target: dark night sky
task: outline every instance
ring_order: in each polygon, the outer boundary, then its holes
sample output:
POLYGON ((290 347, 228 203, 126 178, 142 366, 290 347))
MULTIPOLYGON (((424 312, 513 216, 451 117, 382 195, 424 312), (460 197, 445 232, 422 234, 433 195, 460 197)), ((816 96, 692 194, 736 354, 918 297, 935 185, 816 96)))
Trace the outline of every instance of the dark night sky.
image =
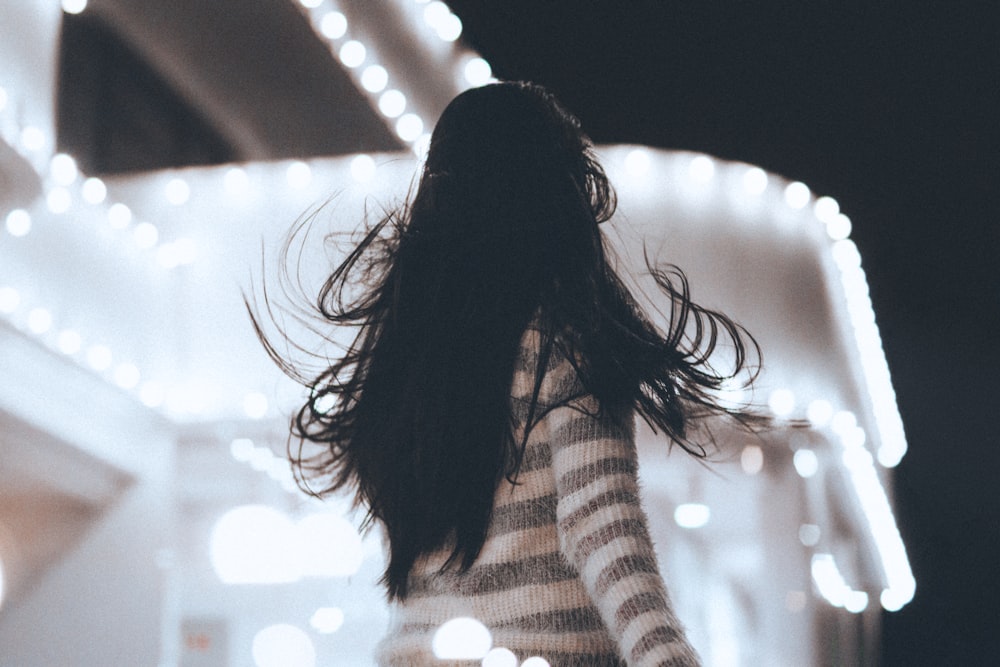
POLYGON ((487 58, 500 78, 533 80, 551 88, 578 116, 596 142, 627 142, 702 151, 724 158, 745 161, 808 184, 815 192, 835 197, 854 223, 853 237, 861 253, 911 449, 895 475, 898 516, 918 582, 916 599, 901 612, 883 615, 884 665, 989 665, 1000 656, 996 575, 1000 506, 996 487, 1000 441, 992 427, 992 389, 1000 370, 996 341, 1000 332, 1000 283, 995 274, 1000 251, 1000 218, 995 190, 1000 152, 997 97, 1000 92, 1000 26, 984 2, 695 2, 568 2, 448 0, 465 25, 464 39, 487 58))

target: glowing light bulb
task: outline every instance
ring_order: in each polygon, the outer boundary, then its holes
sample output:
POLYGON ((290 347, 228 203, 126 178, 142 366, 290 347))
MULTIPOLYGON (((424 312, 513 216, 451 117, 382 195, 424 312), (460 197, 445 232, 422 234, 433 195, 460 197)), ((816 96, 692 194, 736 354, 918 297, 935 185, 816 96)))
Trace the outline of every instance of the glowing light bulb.
POLYGON ((770 393, 768 400, 768 406, 775 415, 784 417, 790 415, 793 411, 795 407, 795 396, 789 389, 776 389, 770 393))
POLYGON ((460 19, 452 13, 449 12, 447 16, 442 17, 435 30, 439 38, 447 42, 455 42, 460 36, 463 29, 463 25, 460 19))
POLYGON ((492 646, 492 636, 488 628, 476 619, 465 617, 458 617, 450 620, 441 625, 436 631, 432 639, 432 649, 434 654, 438 659, 447 660, 481 660, 490 650, 492 646))
POLYGON ((134 364, 128 363, 124 363, 116 366, 113 376, 114 381, 120 387, 127 389, 132 389, 138 385, 140 378, 140 371, 134 364))
POLYGON ((51 313, 47 310, 41 307, 32 309, 28 314, 27 324, 30 331, 37 335, 45 334, 51 327, 53 320, 51 313))
POLYGON ((549 662, 543 658, 539 656, 532 656, 527 659, 522 663, 521 667, 551 667, 549 662))
POLYGON ((158 241, 158 230, 152 223, 146 222, 141 222, 135 228, 133 232, 134 241, 139 248, 144 249, 149 249, 155 246, 158 241))
POLYGON ((5 226, 7 231, 13 236, 18 237, 22 237, 26 235, 30 232, 32 224, 31 216, 26 210, 17 208, 9 212, 5 220, 5 226))
POLYGON ((339 50, 339 57, 343 65, 351 69, 358 67, 363 63, 367 55, 367 51, 364 45, 360 42, 356 40, 351 40, 344 43, 339 50))
POLYGON ((752 195, 760 195, 766 190, 768 183, 768 177, 765 171, 758 167, 750 167, 745 172, 742 179, 742 184, 745 192, 752 195))
POLYGON ((464 67, 463 72, 466 81, 473 86, 482 86, 491 81, 493 75, 491 66, 486 60, 480 57, 473 57, 467 61, 464 67))
POLYGON ((59 333, 57 340, 57 347, 63 354, 72 355, 80 351, 82 344, 82 339, 79 333, 73 330, 65 330, 59 333))
POLYGON ((674 513, 675 522, 680 526, 684 528, 693 529, 702 527, 706 525, 710 519, 711 514, 709 506, 699 503, 685 503, 677 506, 674 513))
POLYGON ((405 96, 399 90, 391 89, 385 92, 379 97, 378 104, 379 109, 382 114, 389 118, 395 118, 401 115, 405 110, 407 101, 405 96))
POLYGON ((646 175, 650 169, 651 161, 649 151, 645 149, 638 148, 630 151, 626 156, 624 162, 626 171, 630 176, 639 177, 646 175))
POLYGON ((159 383, 152 381, 147 381, 142 384, 139 391, 139 397, 141 402, 148 407, 153 408, 159 407, 163 404, 166 397, 166 393, 163 387, 159 383))
POLYGON ((276 624, 263 629, 255 635, 252 644, 252 653, 256 667, 314 667, 316 663, 316 651, 312 641, 306 633, 298 628, 288 624, 276 624))
POLYGON ((689 166, 689 173, 692 179, 698 183, 708 183, 714 177, 715 168, 712 160, 706 156, 698 156, 693 158, 689 166))
POLYGON ((102 203, 105 199, 107 194, 107 189, 105 184, 100 178, 94 177, 90 177, 85 179, 81 188, 81 195, 85 202, 94 205, 102 203))
POLYGON ((87 350, 86 357, 87 362, 94 371, 102 371, 106 370, 111 366, 112 360, 112 355, 111 351, 107 346, 101 345, 94 345, 87 350))
POLYGON ((3 286, 5 287, 0 287, 0 313, 7 314, 11 314, 16 310, 20 303, 20 296, 17 290, 11 287, 3 286))
POLYGON ((826 222, 826 231, 829 237, 836 241, 847 239, 852 231, 852 224, 849 217, 844 214, 839 213, 830 220, 826 222))
POLYGON ((821 530, 819 526, 814 524, 802 524, 799 529, 798 534, 799 539, 802 544, 809 547, 815 546, 818 544, 821 537, 821 530))
POLYGON ((111 227, 115 229, 122 229, 128 226, 132 220, 132 212, 128 206, 120 202, 111 205, 108 210, 108 220, 111 227))
POLYGON ((176 206, 182 205, 187 202, 190 196, 190 187, 186 180, 176 177, 168 182, 165 187, 165 194, 169 203, 176 206))
POLYGON ((482 660, 481 667, 518 667, 519 663, 517 656, 511 650, 502 647, 498 647, 490 650, 482 660))
POLYGON ((840 213, 839 203, 831 197, 827 196, 823 196, 818 198, 814 204, 813 209, 815 215, 818 220, 824 223, 828 223, 840 213))
POLYGON ((334 607, 321 607, 314 612, 310 619, 310 625, 318 632, 322 634, 330 634, 336 632, 343 624, 345 618, 344 613, 340 608, 334 607))
POLYGON ((756 445, 747 445, 742 450, 740 459, 741 467, 746 474, 753 475, 757 474, 762 470, 764 461, 763 449, 756 445))
POLYGON ((327 38, 332 40, 341 38, 346 34, 348 26, 346 18, 342 13, 335 11, 331 11, 323 16, 320 23, 320 32, 327 38))
POLYGON ((225 191, 231 195, 240 195, 246 193, 249 188, 249 181, 247 173, 242 167, 231 167, 226 173, 223 180, 225 191))
POLYGON ((49 210, 54 214, 61 214, 68 211, 72 204, 72 198, 70 193, 66 188, 60 187, 55 187, 48 191, 46 198, 46 203, 49 210))
POLYGON ((822 399, 818 399, 811 402, 807 407, 806 416, 809 422, 815 427, 820 428, 824 426, 829 422, 833 415, 833 406, 827 401, 822 399))
POLYGON ((46 140, 45 133, 40 129, 34 126, 27 126, 22 129, 20 137, 21 144, 27 151, 38 151, 45 147, 46 140))
POLYGON ((388 73, 386 69, 379 65, 372 65, 365 68, 360 79, 363 88, 367 91, 373 93, 377 93, 385 89, 388 82, 388 73))
POLYGON ((295 161, 290 164, 286 171, 286 178, 290 187, 298 190, 305 189, 311 183, 312 175, 309 165, 300 161, 295 161))
POLYGON ((269 408, 267 398, 264 394, 257 392, 252 392, 245 395, 243 403, 244 413, 252 419, 262 419, 267 413, 269 408))
POLYGON ((72 156, 64 153, 57 153, 50 161, 50 173, 54 181, 60 185, 67 186, 73 183, 76 179, 78 175, 78 170, 76 162, 72 156))
POLYGON ((374 178, 376 171, 376 165, 373 159, 368 155, 363 154, 357 156, 351 160, 350 167, 350 171, 353 178, 360 183, 365 183, 369 182, 374 178))
POLYGON ((423 132, 424 123, 420 117, 412 113, 402 114, 396 124, 396 134, 404 141, 411 142, 417 139, 423 132))
POLYGON ((796 451, 793 457, 793 464, 798 474, 804 478, 809 478, 815 475, 818 471, 819 464, 817 456, 812 450, 803 448, 796 451))
POLYGON ((811 197, 811 193, 808 187, 804 183, 798 182, 793 182, 786 187, 784 193, 784 198, 787 205, 794 209, 801 209, 808 205, 811 197))
POLYGON ((70 14, 81 14, 86 8, 88 3, 87 0, 62 0, 61 4, 64 12, 70 14))

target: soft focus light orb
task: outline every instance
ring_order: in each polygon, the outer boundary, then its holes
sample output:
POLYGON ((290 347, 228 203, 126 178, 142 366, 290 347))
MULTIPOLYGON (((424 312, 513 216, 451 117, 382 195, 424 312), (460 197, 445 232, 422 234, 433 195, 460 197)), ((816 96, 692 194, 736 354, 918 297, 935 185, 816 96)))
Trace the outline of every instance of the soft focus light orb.
POLYGON ((814 451, 804 448, 796 451, 793 457, 793 464, 798 474, 804 478, 811 478, 817 473, 819 465, 818 459, 814 451))
POLYGON ((793 412, 796 403, 794 393, 787 389, 776 389, 770 393, 768 400, 768 406, 775 415, 782 417, 788 416, 793 412))
POLYGON ((821 536, 821 530, 819 526, 815 524, 802 524, 799 529, 798 534, 799 540, 804 546, 811 547, 815 546, 819 543, 821 536))
POLYGON ((440 26, 447 20, 447 16, 451 14, 451 12, 447 5, 439 0, 432 1, 424 8, 423 17, 426 24, 434 30, 438 31, 440 26))
POLYGON ((365 46, 360 42, 356 40, 349 40, 342 45, 338 54, 341 61, 345 67, 352 69, 361 65, 365 60, 367 53, 365 46))
POLYGON ((72 197, 69 191, 63 187, 55 187, 48 191, 46 198, 46 203, 49 210, 54 214, 61 214, 67 212, 70 208, 72 204, 72 197))
POLYGON ((711 514, 710 509, 707 505, 699 503, 686 503, 677 506, 674 513, 675 522, 682 527, 691 529, 703 527, 709 522, 711 514))
POLYGON ((86 8, 88 3, 87 0, 62 0, 61 5, 64 12, 71 14, 81 14, 86 8))
POLYGON ((243 405, 244 413, 252 419, 258 419, 263 418, 267 413, 269 408, 267 396, 259 392, 249 392, 244 398, 243 405))
POLYGON ((423 133, 424 124, 421 118, 415 114, 411 113, 406 113, 399 118, 396 124, 396 134, 404 141, 411 142, 417 139, 423 133))
POLYGON ((784 198, 787 205, 794 209, 801 209, 807 206, 811 197, 811 193, 807 185, 801 182, 793 182, 786 187, 784 193, 784 198))
POLYGON ((394 89, 390 89, 383 93, 379 98, 378 103, 378 107, 381 113, 389 118, 395 118, 401 115, 405 111, 407 100, 403 93, 394 89))
POLYGON ((651 164, 651 158, 648 150, 639 148, 630 151, 625 157, 624 164, 626 172, 629 176, 636 177, 640 177, 646 175, 649 171, 651 164))
POLYGON ((252 654, 256 667, 316 667, 316 651, 312 641, 306 633, 297 627, 287 624, 276 624, 260 630, 253 638, 252 647, 252 654))
POLYGON ((57 338, 57 347, 63 354, 70 355, 76 354, 82 347, 82 338, 79 333, 73 330, 68 329, 60 332, 57 338))
POLYGON ((343 517, 331 512, 307 515, 299 521, 296 526, 302 551, 301 567, 303 576, 330 577, 342 577, 354 575, 361 567, 363 560, 363 552, 362 539, 353 525, 343 517))
POLYGON ((330 634, 335 632, 340 629, 345 619, 344 613, 340 608, 334 607, 321 607, 314 612, 310 619, 310 625, 318 632, 322 634, 330 634))
POLYGON ((473 57, 467 61, 463 69, 463 73, 466 81, 472 86, 477 87, 489 83, 493 76, 492 69, 488 61, 480 57, 473 57))
POLYGON ((246 170, 241 167, 231 167, 226 172, 223 179, 224 188, 228 195, 240 195, 246 193, 249 188, 249 179, 246 170))
POLYGON ((742 179, 742 185, 745 192, 752 195, 760 195, 766 190, 768 183, 768 176, 764 170, 758 167, 750 167, 744 173, 742 179))
POLYGON ((0 85, 0 111, 3 111, 6 107, 8 100, 8 95, 5 88, 0 85))
POLYGON ((358 182, 363 183, 369 182, 374 178, 376 171, 376 165, 374 160, 370 155, 363 154, 355 157, 351 160, 350 167, 350 171, 353 179, 358 182))
POLYGON ((521 667, 550 667, 550 663, 542 657, 538 656, 532 656, 527 659, 522 663, 521 667))
POLYGON ((867 608, 869 599, 867 593, 863 591, 857 591, 851 590, 844 596, 844 607, 848 612, 857 614, 862 612, 867 608))
POLYGON ((27 323, 29 330, 36 335, 40 335, 46 333, 51 328, 53 321, 53 317, 49 311, 40 307, 32 309, 28 314, 27 323))
POLYGON ((10 314, 14 312, 20 304, 20 293, 14 288, 6 286, 0 288, 0 313, 6 314, 10 314))
POLYGON ((740 458, 741 467, 746 474, 753 475, 757 474, 763 469, 764 457, 762 447, 755 445, 748 445, 743 448, 740 458))
POLYGON ((818 220, 824 223, 828 223, 840 213, 839 203, 833 198, 828 196, 823 196, 818 198, 814 204, 813 209, 814 213, 818 220))
POLYGON ((294 161, 287 167, 286 174, 286 179, 290 187, 298 190, 305 189, 311 183, 312 177, 311 168, 305 162, 299 161, 294 161))
POLYGON ((197 259, 198 253, 197 245, 193 239, 186 237, 181 237, 173 243, 175 253, 178 264, 185 265, 191 264, 197 259))
POLYGON ((313 9, 319 7, 322 3, 323 0, 299 0, 300 4, 304 7, 308 9, 313 9))
POLYGON ((461 36, 463 29, 463 25, 459 17, 450 12, 447 16, 443 17, 441 21, 436 28, 436 32, 440 39, 447 42, 454 42, 461 36))
POLYGON ((385 89, 388 82, 388 73, 386 69, 380 65, 372 65, 365 68, 360 79, 363 88, 367 91, 373 93, 378 93, 385 89))
POLYGON ((688 169, 690 177, 697 183, 707 183, 713 179, 715 168, 713 161, 709 157, 701 155, 692 159, 689 165, 688 169))
POLYGON ((140 371, 134 364, 128 363, 124 363, 117 366, 114 371, 113 377, 116 384, 125 389, 132 389, 138 385, 140 378, 140 371))
POLYGON ((6 217, 5 221, 5 225, 7 232, 16 237, 22 237, 28 234, 31 230, 32 222, 30 214, 24 209, 17 208, 10 211, 6 217))
POLYGON ((40 128, 28 125, 22 129, 20 135, 20 141, 22 146, 29 151, 38 151, 45 147, 46 141, 46 135, 40 128))
POLYGON ((90 347, 86 353, 86 361, 94 371, 102 371, 106 370, 111 366, 112 360, 112 352, 107 346, 98 344, 90 347))
POLYGON ((502 647, 497 647, 490 650, 482 659, 481 667, 518 667, 519 663, 517 656, 509 649, 502 647))
POLYGON ((346 34, 348 26, 347 19, 342 13, 335 11, 331 11, 324 15, 320 22, 320 31, 327 39, 338 39, 342 37, 346 34))
POLYGON ((115 229, 122 229, 128 226, 132 220, 132 212, 128 206, 120 202, 111 205, 108 210, 108 220, 111 227, 115 229))
POLYGON ((254 443, 251 439, 245 438, 236 438, 231 441, 230 446, 230 453, 234 460, 241 462, 248 462, 254 450, 254 443))
POLYGON ((167 201, 173 205, 178 206, 187 202, 190 196, 190 187, 186 180, 176 177, 169 180, 164 190, 167 201))
POLYGON ((52 178, 58 185, 67 186, 71 184, 76 180, 79 173, 76 162, 73 157, 65 153, 57 153, 50 161, 49 169, 52 178))
POLYGON ((81 189, 81 195, 85 202, 95 205, 101 203, 105 200, 107 193, 107 188, 102 179, 95 177, 89 177, 84 180, 81 189))
POLYGON ((277 583, 298 581, 299 577, 297 558, 298 547, 294 525, 286 515, 271 507, 263 505, 244 505, 230 510, 219 518, 212 529, 210 541, 210 560, 215 573, 223 583, 230 584, 277 583))
POLYGON ((438 659, 447 660, 481 660, 490 650, 492 646, 492 636, 488 628, 479 621, 468 617, 458 617, 450 620, 441 625, 434 634, 432 641, 432 649, 434 654, 438 659))
POLYGON ((157 408, 163 405, 166 395, 166 391, 160 383, 153 381, 147 381, 142 384, 139 391, 139 397, 141 402, 146 406, 150 408, 157 408))
POLYGON ((133 238, 136 245, 142 249, 149 249, 153 247, 157 244, 159 236, 158 230, 152 223, 146 222, 142 222, 137 225, 133 231, 133 238))
POLYGON ((837 241, 843 240, 848 238, 852 230, 852 224, 850 219, 846 214, 839 213, 825 224, 827 234, 832 240, 837 241))
POLYGON ((858 425, 857 419, 853 412, 842 410, 833 415, 830 422, 830 426, 833 431, 839 435, 841 435, 852 429, 858 425))
POLYGON ((833 407, 830 402, 823 399, 817 399, 810 402, 807 408, 806 415, 808 421, 815 427, 820 428, 828 424, 833 415, 833 407))
POLYGON ((158 263, 163 267, 168 269, 176 267, 179 263, 175 245, 172 243, 162 244, 157 250, 156 255, 158 263))

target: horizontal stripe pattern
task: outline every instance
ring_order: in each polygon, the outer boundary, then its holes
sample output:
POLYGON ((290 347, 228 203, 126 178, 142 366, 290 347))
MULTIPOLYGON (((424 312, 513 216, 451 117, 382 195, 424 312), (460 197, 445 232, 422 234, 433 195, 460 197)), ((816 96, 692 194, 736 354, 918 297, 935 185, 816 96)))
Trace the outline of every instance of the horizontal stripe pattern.
MULTIPOLYGON (((466 572, 439 569, 447 558, 448 548, 419 562, 410 574, 410 596, 394 608, 392 625, 377 654, 380 665, 447 665, 432 658, 431 641, 439 625, 456 616, 470 616, 483 622, 493 633, 494 645, 511 649, 521 661, 538 654, 554 667, 687 666, 700 664, 672 610, 661 578, 639 498, 633 425, 602 413, 593 398, 585 395, 572 365, 554 348, 539 393, 539 401, 516 483, 502 482, 497 492, 486 544, 475 564, 466 572)), ((512 407, 517 433, 524 433, 538 360, 538 332, 529 329, 524 336, 512 388, 512 407)), ((454 665, 479 665, 476 660, 454 665)))

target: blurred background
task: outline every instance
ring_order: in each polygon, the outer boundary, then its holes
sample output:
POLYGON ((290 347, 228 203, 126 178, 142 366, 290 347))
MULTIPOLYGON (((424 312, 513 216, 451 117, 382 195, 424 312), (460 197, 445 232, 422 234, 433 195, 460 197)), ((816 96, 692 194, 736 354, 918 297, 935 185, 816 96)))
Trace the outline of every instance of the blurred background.
MULTIPOLYGON (((286 461, 287 416, 302 393, 271 366, 253 336, 240 295, 279 285, 280 241, 302 213, 330 199, 304 243, 299 279, 308 293, 343 248, 323 236, 348 241, 365 215, 404 197, 438 113, 457 92, 495 79, 529 79, 547 86, 575 113, 597 144, 622 203, 607 236, 638 288, 643 246, 689 273, 695 300, 735 315, 761 340, 766 372, 751 400, 774 414, 808 420, 813 428, 753 439, 723 430, 721 459, 710 472, 674 453, 647 431, 639 433, 647 505, 668 585, 707 665, 990 665, 998 651, 995 602, 997 437, 988 414, 998 363, 997 95, 997 25, 982 3, 621 3, 310 0, 174 0, 0 0, 0 607, 0 665, 367 665, 388 617, 380 590, 381 546, 377 532, 361 536, 347 500, 313 501, 294 488, 286 461)), ((285 315, 285 324, 319 355, 325 344, 285 315)))

